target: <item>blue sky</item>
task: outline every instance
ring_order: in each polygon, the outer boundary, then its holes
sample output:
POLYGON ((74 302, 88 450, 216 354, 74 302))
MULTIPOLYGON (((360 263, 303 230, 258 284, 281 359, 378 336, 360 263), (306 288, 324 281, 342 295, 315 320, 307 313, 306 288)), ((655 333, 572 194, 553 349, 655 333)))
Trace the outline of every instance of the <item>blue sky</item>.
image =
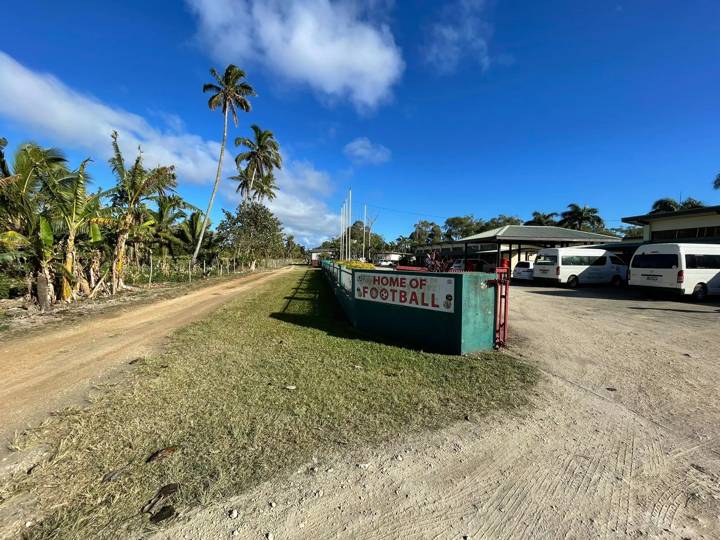
MULTIPOLYGON (((92 156, 95 182, 106 187, 111 181, 107 163, 111 129, 118 130, 129 160, 140 143, 150 164, 177 164, 182 194, 203 209, 209 195, 221 132, 221 114, 208 111, 201 89, 210 67, 236 63, 244 69, 259 95, 230 138, 248 133, 251 122, 274 131, 282 146, 286 164, 279 176, 281 194, 271 206, 287 228, 306 244, 315 244, 338 229, 338 211, 349 185, 353 188, 354 217, 366 202, 377 231, 389 240, 411 231, 414 221, 468 214, 486 218, 502 213, 527 218, 533 210, 560 211, 571 201, 598 207, 610 226, 620 226, 620 217, 644 212, 656 198, 693 196, 707 203, 720 204, 720 192, 712 191, 712 179, 720 170, 720 3, 713 1, 517 1, 449 0, 445 2, 385 0, 219 0, 88 2, 35 1, 4 9, 0 63, 0 132, 13 146, 28 139, 65 149, 73 162, 92 156)), ((238 199, 226 180, 213 216, 217 223, 221 207, 234 208, 238 199)), ((234 174, 232 160, 225 161, 225 175, 234 174)))

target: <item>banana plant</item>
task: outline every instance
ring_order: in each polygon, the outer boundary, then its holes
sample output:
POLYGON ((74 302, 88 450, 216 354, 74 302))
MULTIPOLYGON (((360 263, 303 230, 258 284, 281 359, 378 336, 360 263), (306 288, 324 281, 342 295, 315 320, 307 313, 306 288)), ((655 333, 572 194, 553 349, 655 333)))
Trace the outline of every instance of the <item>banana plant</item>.
POLYGON ((66 170, 66 159, 57 149, 45 149, 31 143, 22 146, 15 155, 12 172, 6 163, 2 164, 4 178, 0 182, 0 199, 3 209, 0 238, 0 245, 5 253, 5 257, 22 258, 30 262, 36 286, 36 296, 41 309, 46 309, 52 301, 53 293, 51 270, 55 260, 55 238, 50 211, 53 203, 42 190, 41 177, 45 174, 55 173, 59 174, 66 170), (13 173, 9 176, 5 175, 8 171, 13 173))
POLYGON ((145 217, 146 211, 145 201, 153 200, 160 194, 171 192, 176 187, 176 178, 173 166, 161 166, 150 169, 143 167, 142 152, 138 148, 138 154, 132 166, 127 169, 118 142, 118 132, 112 132, 113 155, 109 161, 117 181, 115 188, 108 191, 116 219, 115 224, 117 237, 113 253, 111 289, 113 295, 123 286, 123 281, 126 243, 134 226, 141 225, 147 221, 145 217))
POLYGON ((53 200, 52 212, 58 216, 59 227, 66 235, 63 249, 64 253, 63 271, 61 281, 61 299, 66 302, 71 301, 73 296, 73 286, 72 282, 76 273, 76 241, 79 234, 87 234, 92 242, 99 242, 103 240, 99 225, 113 223, 107 210, 102 209, 102 201, 103 193, 99 191, 93 194, 87 194, 87 185, 89 181, 86 171, 87 164, 90 160, 86 159, 80 165, 76 171, 58 177, 51 171, 44 171, 41 175, 41 180, 44 187, 51 195, 53 200))

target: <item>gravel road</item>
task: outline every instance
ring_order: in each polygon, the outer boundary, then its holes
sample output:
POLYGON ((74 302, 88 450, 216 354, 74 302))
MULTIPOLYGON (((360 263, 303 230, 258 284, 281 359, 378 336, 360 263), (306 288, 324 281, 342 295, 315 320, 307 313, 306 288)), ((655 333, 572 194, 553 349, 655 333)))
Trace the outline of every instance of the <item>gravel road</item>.
POLYGON ((572 290, 516 286, 511 291, 511 353, 539 366, 544 374, 531 410, 513 417, 499 415, 461 423, 439 432, 417 436, 394 445, 347 454, 311 463, 283 479, 272 481, 225 503, 196 512, 157 538, 302 538, 605 538, 630 537, 673 538, 720 538, 720 307, 716 304, 700 304, 645 299, 625 290, 591 289, 572 290), (232 508, 239 513, 234 520, 227 516, 232 508))

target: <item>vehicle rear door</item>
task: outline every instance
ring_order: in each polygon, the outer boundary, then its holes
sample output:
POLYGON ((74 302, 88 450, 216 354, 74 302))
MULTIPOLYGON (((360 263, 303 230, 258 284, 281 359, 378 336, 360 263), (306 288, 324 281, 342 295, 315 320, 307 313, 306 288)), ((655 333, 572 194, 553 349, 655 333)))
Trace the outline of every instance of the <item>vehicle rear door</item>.
POLYGON ((640 285, 671 288, 678 288, 679 255, 676 253, 662 253, 650 251, 635 256, 632 261, 631 272, 633 281, 640 285))

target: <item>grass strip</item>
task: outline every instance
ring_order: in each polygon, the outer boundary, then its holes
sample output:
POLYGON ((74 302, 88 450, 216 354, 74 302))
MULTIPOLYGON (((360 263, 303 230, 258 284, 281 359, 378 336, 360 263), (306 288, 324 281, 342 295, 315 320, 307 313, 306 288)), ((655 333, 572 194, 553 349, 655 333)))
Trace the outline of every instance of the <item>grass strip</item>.
POLYGON ((402 433, 438 428, 473 414, 522 407, 538 373, 531 367, 501 353, 490 353, 464 357, 434 354, 369 340, 354 331, 344 319, 319 270, 294 270, 258 287, 204 319, 178 331, 164 353, 144 360, 126 381, 101 394, 90 407, 54 417, 29 436, 24 445, 45 444, 54 449, 52 458, 24 477, 0 489, 0 504, 11 504, 16 497, 30 492, 41 515, 39 523, 24 532, 28 538, 106 538, 139 534, 159 528, 140 510, 164 485, 179 484, 171 500, 175 508, 185 509, 234 495, 309 461, 312 457, 390 440, 402 433), (173 447, 165 458, 147 462, 153 451, 173 447))

